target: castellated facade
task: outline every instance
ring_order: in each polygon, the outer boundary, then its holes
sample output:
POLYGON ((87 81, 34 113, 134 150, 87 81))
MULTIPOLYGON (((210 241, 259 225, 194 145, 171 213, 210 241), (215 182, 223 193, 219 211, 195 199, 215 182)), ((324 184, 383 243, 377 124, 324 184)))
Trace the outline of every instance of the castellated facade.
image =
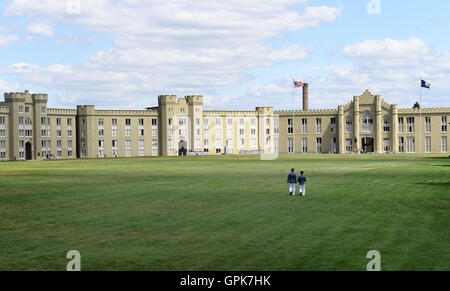
POLYGON ((75 109, 56 109, 47 107, 48 94, 4 93, 4 102, 0 102, 0 160, 29 160, 155 156, 242 154, 269 153, 337 153, 341 154, 358 152, 371 153, 448 153, 450 108, 401 109, 394 104, 388 104, 378 95, 374 96, 368 90, 360 96, 354 96, 351 102, 331 110, 308 110, 307 85, 303 102, 304 110, 288 111, 277 111, 270 107, 258 107, 253 111, 203 110, 203 96, 187 96, 182 98, 172 95, 158 95, 158 106, 139 110, 97 110, 94 105, 80 105, 75 109))

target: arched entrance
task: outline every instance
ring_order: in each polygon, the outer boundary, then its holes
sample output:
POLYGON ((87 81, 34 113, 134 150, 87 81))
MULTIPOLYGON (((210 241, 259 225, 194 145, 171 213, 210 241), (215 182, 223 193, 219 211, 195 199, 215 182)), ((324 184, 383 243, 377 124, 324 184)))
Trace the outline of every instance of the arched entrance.
POLYGON ((179 156, 184 156, 182 155, 186 156, 187 154, 187 142, 183 140, 181 140, 178 145, 178 152, 179 156))
POLYGON ((25 147, 25 156, 26 160, 32 160, 32 146, 31 142, 26 142, 25 147))
POLYGON ((363 137, 362 140, 362 149, 364 152, 373 153, 374 151, 374 138, 370 137, 363 137))

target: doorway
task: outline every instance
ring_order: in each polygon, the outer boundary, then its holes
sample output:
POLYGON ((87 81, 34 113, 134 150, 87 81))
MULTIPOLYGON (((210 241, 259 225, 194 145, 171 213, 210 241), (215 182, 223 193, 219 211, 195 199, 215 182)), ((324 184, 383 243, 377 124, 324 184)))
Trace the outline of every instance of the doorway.
POLYGON ((374 151, 374 138, 368 137, 363 137, 362 140, 362 150, 365 152, 369 153, 373 153, 374 151))
POLYGON ((26 160, 32 160, 32 146, 31 142, 27 142, 25 145, 25 156, 26 160))

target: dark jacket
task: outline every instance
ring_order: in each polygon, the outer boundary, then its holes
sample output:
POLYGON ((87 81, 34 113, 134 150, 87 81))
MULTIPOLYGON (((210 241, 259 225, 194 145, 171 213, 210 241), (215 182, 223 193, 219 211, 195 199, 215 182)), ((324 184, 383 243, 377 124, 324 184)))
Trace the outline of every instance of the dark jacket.
POLYGON ((306 177, 302 175, 298 177, 298 181, 300 185, 304 185, 306 182, 306 177))
POLYGON ((287 183, 292 184, 296 184, 297 182, 297 178, 295 173, 289 173, 287 180, 287 183))

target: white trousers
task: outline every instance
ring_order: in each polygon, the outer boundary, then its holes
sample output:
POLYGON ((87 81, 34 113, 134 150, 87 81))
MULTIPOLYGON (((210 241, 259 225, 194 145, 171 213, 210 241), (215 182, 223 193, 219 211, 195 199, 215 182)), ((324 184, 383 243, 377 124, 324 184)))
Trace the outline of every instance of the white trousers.
POLYGON ((305 196, 305 192, 306 192, 305 188, 305 184, 303 185, 299 185, 299 189, 300 195, 305 196))
POLYGON ((294 196, 295 195, 296 189, 296 184, 292 183, 289 184, 289 188, 290 194, 291 192, 294 196))

